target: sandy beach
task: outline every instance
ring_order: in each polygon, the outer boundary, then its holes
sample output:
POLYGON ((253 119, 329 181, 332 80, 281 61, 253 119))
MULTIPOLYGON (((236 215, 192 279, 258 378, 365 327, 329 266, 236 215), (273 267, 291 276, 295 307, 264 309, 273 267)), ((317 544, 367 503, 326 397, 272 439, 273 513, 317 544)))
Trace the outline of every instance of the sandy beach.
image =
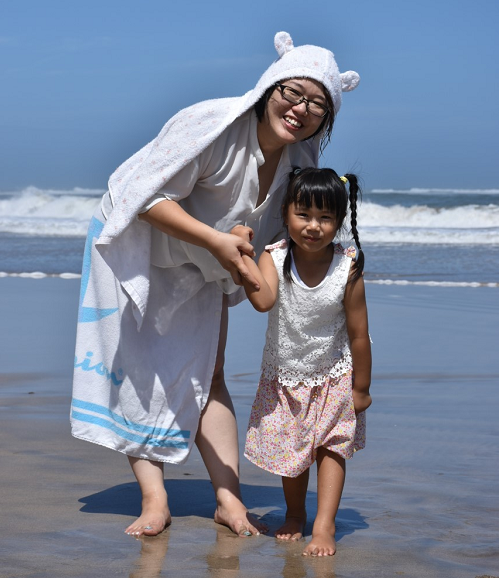
MULTIPOLYGON (((0 577, 60 578, 110 576, 149 578, 163 576, 198 577, 308 577, 365 578, 369 577, 444 578, 499 577, 499 419, 499 301, 497 288, 401 286, 367 285, 374 358, 373 405, 368 414, 368 446, 348 463, 346 485, 338 517, 338 553, 330 559, 303 559, 303 543, 281 544, 271 536, 282 518, 284 505, 279 479, 241 459, 242 491, 249 509, 266 520, 271 530, 269 535, 241 540, 213 522, 214 495, 198 452, 194 452, 185 465, 165 467, 165 478, 174 524, 158 537, 135 540, 122 532, 139 512, 140 495, 125 456, 72 438, 68 421, 79 281, 57 278, 35 279, 0 277, 0 481, 2 537, 0 541, 0 577)), ((243 304, 232 311, 226 371, 237 413, 241 446, 257 381, 266 320, 243 304)), ((316 505, 314 473, 308 498, 309 516, 313 521, 316 505)))

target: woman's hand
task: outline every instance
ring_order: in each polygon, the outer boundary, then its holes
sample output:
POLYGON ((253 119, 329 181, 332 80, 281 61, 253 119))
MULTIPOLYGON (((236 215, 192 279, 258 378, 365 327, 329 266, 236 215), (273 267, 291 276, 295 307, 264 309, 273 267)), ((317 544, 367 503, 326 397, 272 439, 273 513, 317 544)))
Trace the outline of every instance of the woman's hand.
MULTIPOLYGON (((230 273, 233 280, 237 285, 243 285, 243 279, 258 291, 260 287, 255 277, 250 272, 248 268, 244 263, 242 257, 242 253, 252 258, 256 255, 255 254, 253 247, 249 242, 237 234, 230 234, 213 231, 207 246, 208 249, 226 270, 230 273)), ((238 226, 234 228, 247 229, 253 233, 249 227, 238 226)), ((249 232, 245 231, 243 236, 249 236, 249 232)))

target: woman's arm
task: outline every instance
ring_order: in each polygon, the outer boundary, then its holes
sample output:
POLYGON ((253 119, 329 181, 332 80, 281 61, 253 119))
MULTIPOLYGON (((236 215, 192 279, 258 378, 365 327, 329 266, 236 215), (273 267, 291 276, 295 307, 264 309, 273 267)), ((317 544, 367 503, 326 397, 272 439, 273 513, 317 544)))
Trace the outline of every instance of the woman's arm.
POLYGON ((371 367, 372 363, 370 339, 368 329, 368 320, 364 281, 362 277, 352 285, 347 285, 344 300, 347 327, 353 363, 353 398, 356 415, 365 410, 371 405, 372 401, 369 391, 371 380, 371 367))
POLYGON ((236 284, 242 285, 244 280, 248 286, 258 290, 259 285, 242 259, 243 254, 254 256, 254 251, 251 244, 238 236, 220 232, 189 215, 178 203, 172 200, 165 200, 154 205, 149 211, 140 214, 139 218, 167 234, 178 239, 204 248, 211 252, 221 264, 223 268, 227 270, 236 284))

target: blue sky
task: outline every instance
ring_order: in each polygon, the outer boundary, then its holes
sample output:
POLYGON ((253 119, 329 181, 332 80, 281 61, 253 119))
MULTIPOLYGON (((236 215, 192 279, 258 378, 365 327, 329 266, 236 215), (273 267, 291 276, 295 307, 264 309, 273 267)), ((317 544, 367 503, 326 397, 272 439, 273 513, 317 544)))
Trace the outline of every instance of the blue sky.
POLYGON ((232 0, 202 1, 145 0, 141 3, 128 0, 1 0, 0 5, 0 191, 17 190, 32 184, 41 188, 106 187, 108 176, 121 162, 155 136, 171 115, 187 105, 208 98, 240 95, 252 88, 261 74, 276 56, 272 39, 278 30, 288 30, 296 44, 316 44, 333 50, 341 71, 352 69, 360 73, 361 83, 355 92, 345 94, 332 139, 321 163, 342 172, 355 171, 361 176, 367 189, 425 187, 498 188, 499 82, 498 0, 319 0, 315 2, 258 0, 245 4, 232 0))

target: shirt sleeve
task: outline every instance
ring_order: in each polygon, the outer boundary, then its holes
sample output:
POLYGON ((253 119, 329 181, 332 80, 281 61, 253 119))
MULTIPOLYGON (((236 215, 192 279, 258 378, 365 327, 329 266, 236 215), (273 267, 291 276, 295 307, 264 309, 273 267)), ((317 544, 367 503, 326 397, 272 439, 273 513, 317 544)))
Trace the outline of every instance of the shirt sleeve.
POLYGON ((160 202, 167 200, 173 200, 171 197, 163 193, 157 193, 152 197, 151 197, 147 203, 146 203, 139 212, 139 215, 148 211, 154 206, 160 202))
POLYGON ((189 196, 193 189, 196 183, 200 177, 201 169, 205 164, 206 159, 211 157, 211 146, 210 146, 173 176, 164 186, 145 203, 139 213, 143 213, 148 211, 156 204, 165 200, 179 201, 189 196))

